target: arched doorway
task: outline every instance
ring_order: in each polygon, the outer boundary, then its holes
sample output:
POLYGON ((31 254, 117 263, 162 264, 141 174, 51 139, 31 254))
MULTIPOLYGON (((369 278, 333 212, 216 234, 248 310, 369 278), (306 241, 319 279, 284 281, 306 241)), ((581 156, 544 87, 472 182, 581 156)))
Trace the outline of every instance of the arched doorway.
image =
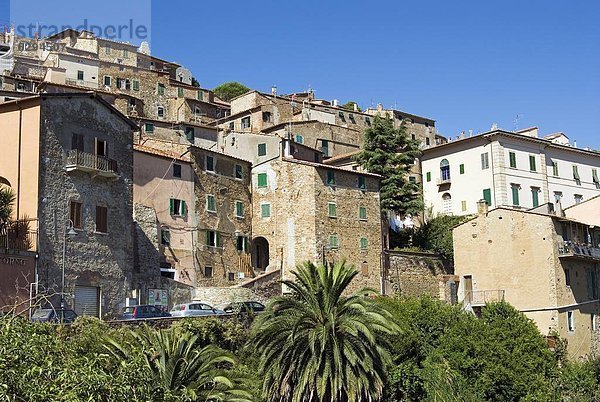
POLYGON ((267 240, 263 237, 258 237, 253 239, 252 248, 252 255, 253 265, 256 270, 261 271, 265 271, 269 264, 269 244, 267 240))

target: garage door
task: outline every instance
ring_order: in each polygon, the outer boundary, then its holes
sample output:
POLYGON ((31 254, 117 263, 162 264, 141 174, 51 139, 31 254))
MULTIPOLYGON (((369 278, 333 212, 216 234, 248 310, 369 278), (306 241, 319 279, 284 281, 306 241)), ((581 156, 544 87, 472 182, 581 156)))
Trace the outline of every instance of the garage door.
POLYGON ((81 286, 75 286, 75 299, 74 308, 75 312, 79 315, 85 315, 99 317, 99 288, 95 287, 81 286))

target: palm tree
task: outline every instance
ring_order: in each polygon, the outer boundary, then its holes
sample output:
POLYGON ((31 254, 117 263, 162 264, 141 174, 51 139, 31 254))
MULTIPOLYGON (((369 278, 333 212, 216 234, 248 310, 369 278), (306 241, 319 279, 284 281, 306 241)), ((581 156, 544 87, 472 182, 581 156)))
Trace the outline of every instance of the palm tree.
POLYGON ((307 262, 297 268, 294 281, 283 281, 293 293, 275 298, 263 314, 258 317, 252 328, 252 341, 260 358, 259 370, 264 379, 263 392, 269 402, 372 401, 381 398, 385 377, 385 367, 391 361, 381 334, 399 331, 391 314, 368 298, 366 289, 350 296, 344 296, 345 291, 357 272, 353 267, 349 267, 343 262, 330 266, 317 266, 307 262))
POLYGON ((189 334, 179 334, 175 336, 171 330, 158 330, 146 329, 139 332, 131 331, 135 345, 122 345, 111 339, 106 340, 106 348, 116 357, 127 360, 133 358, 132 354, 138 352, 140 345, 144 354, 144 360, 159 388, 168 393, 185 396, 191 400, 210 401, 250 402, 250 394, 229 377, 224 367, 233 365, 235 361, 231 354, 213 345, 200 347, 197 336, 189 334))
POLYGON ((0 231, 8 226, 13 210, 13 205, 16 197, 10 187, 0 187, 0 231))

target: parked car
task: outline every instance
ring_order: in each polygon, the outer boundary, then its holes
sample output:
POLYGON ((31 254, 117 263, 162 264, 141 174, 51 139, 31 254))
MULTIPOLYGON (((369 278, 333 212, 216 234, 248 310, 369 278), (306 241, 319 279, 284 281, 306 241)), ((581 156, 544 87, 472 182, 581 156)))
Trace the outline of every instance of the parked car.
POLYGON ((46 308, 42 309, 37 309, 31 317, 31 321, 36 322, 48 322, 58 324, 69 324, 74 322, 77 318, 77 314, 73 310, 67 309, 61 309, 46 308))
POLYGON ((174 306, 170 312, 171 315, 175 317, 199 316, 214 315, 220 315, 226 313, 222 310, 217 309, 206 303, 200 302, 191 302, 189 303, 179 304, 174 306))
POLYGON ((223 309, 226 313, 256 313, 264 311, 266 307, 262 303, 254 301, 246 301, 242 302, 235 302, 228 305, 223 309))
POLYGON ((170 313, 161 311, 160 309, 153 305, 140 305, 136 306, 123 307, 123 313, 120 318, 123 320, 143 319, 152 318, 169 317, 172 315, 170 313))

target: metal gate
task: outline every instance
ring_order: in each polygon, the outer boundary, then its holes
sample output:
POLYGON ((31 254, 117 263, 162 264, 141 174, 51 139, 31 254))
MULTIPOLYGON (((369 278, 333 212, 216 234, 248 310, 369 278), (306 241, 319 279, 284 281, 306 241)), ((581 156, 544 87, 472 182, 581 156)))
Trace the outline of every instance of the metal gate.
POLYGON ((99 317, 99 287, 79 286, 75 286, 75 293, 74 308, 75 312, 79 315, 85 315, 99 317))

